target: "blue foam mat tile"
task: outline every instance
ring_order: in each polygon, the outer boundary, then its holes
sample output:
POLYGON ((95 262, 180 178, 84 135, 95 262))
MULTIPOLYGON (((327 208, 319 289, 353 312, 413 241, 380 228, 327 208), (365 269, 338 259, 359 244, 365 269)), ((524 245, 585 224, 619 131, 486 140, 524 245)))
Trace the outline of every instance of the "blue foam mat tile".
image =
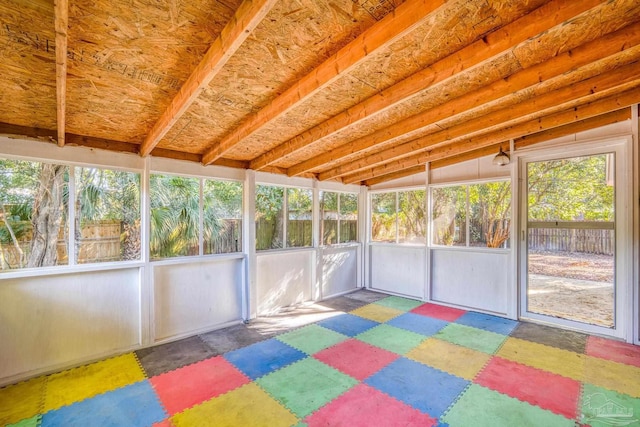
POLYGON ((324 327, 351 337, 353 337, 378 325, 380 323, 351 314, 344 314, 337 316, 318 322, 317 324, 324 327))
POLYGON ((486 314, 474 312, 467 312, 455 321, 455 323, 473 327, 480 329, 505 335, 509 335, 518 324, 518 322, 513 320, 503 318, 486 314))
POLYGON ((411 406, 416 409, 437 419, 441 416, 466 388, 470 382, 460 378, 405 358, 400 358, 364 381, 365 383, 411 406))
POLYGON ((306 354, 276 339, 269 339, 243 348, 226 353, 223 357, 253 380, 272 372, 297 361, 306 358, 306 354))
POLYGON ((41 427, 95 426, 107 427, 132 426, 149 426, 165 419, 168 415, 162 407, 155 392, 148 380, 145 380, 61 408, 45 413, 42 417, 41 427))
POLYGON ((428 317, 413 313, 405 313, 387 322, 387 324, 396 327, 420 334, 427 337, 435 334, 449 324, 449 322, 434 318, 428 317))

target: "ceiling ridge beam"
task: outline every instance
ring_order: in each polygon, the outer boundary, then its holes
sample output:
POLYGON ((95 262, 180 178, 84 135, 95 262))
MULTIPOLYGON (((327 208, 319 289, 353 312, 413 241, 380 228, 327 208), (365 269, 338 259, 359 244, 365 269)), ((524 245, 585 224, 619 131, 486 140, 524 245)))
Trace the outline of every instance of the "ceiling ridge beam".
MULTIPOLYGON (((545 51, 539 54, 531 52, 532 57, 546 57, 546 61, 531 60, 524 68, 494 81, 485 86, 484 79, 479 79, 475 89, 437 106, 399 121, 384 128, 334 148, 330 151, 319 155, 290 167, 288 173, 291 177, 306 171, 318 170, 324 165, 338 161, 345 162, 360 152, 395 139, 406 139, 413 131, 414 137, 425 132, 426 128, 440 121, 451 117, 473 108, 479 108, 489 100, 496 100, 532 85, 539 85, 541 80, 545 80, 560 76, 564 72, 588 63, 607 54, 612 55, 640 42, 640 24, 635 23, 603 36, 583 43, 549 58, 545 51)), ((536 43, 536 38, 519 45, 522 50, 531 42, 536 43)), ((567 29, 571 27, 560 24, 559 28, 567 29)))
POLYGON ((493 144, 497 141, 504 141, 544 131, 628 107, 636 103, 640 96, 640 80, 637 86, 614 95, 601 99, 587 102, 581 105, 558 112, 499 130, 439 147, 389 164, 376 167, 343 178, 343 182, 350 183, 370 180, 376 177, 386 175, 419 165, 423 165, 427 162, 431 162, 493 144))
POLYGON ((399 159, 413 156, 420 152, 432 150, 440 146, 449 144, 462 139, 484 134, 506 127, 513 126, 526 121, 547 115, 597 99, 610 96, 612 91, 621 91, 629 89, 628 85, 640 84, 640 62, 634 62, 617 69, 558 89, 509 107, 483 115, 427 136, 418 138, 400 145, 388 148, 368 156, 358 161, 336 168, 326 175, 322 173, 318 175, 319 180, 330 179, 326 177, 350 175, 377 165, 392 162, 399 159))
POLYGON ((68 23, 69 11, 68 0, 55 0, 54 5, 55 36, 56 72, 56 108, 57 130, 57 144, 61 147, 65 145, 66 119, 66 103, 67 81, 67 71, 68 61, 67 57, 68 43, 68 23))
POLYGON ((233 16, 207 51, 205 55, 171 101, 168 106, 149 132, 140 147, 140 156, 148 156, 156 146, 197 98, 204 89, 221 70, 277 2, 279 0, 244 0, 233 16))
POLYGON ((370 55, 411 32, 425 21, 432 12, 446 2, 443 0, 407 0, 384 18, 362 33, 355 39, 299 80, 255 114, 251 115, 248 119, 205 152, 203 156, 203 164, 209 164, 246 138, 265 125, 296 106, 330 84, 360 63, 370 55))
POLYGON ((577 2, 570 0, 554 0, 535 9, 526 15, 501 27, 496 29, 483 37, 426 67, 390 87, 379 92, 319 124, 305 131, 252 160, 250 164, 252 169, 259 169, 274 162, 346 129, 382 113, 397 105, 406 102, 426 90, 438 85, 444 85, 458 73, 467 73, 475 66, 513 49, 513 45, 524 42, 529 39, 600 3, 600 0, 592 0, 584 2, 577 2))

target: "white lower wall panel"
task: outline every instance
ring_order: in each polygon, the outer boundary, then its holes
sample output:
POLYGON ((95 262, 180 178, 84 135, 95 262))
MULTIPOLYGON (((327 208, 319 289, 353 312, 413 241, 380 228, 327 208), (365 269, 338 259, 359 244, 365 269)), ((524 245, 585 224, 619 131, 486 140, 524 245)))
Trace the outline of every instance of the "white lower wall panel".
POLYGON ((431 300, 506 315, 508 311, 509 272, 511 268, 511 254, 507 252, 497 252, 493 253, 486 251, 478 252, 462 250, 432 249, 431 276, 431 300))
POLYGON ((42 276, 22 278, 0 280, 0 384, 23 378, 33 374, 68 366, 81 362, 127 350, 140 345, 141 330, 140 295, 140 268, 42 276))
POLYGON ((322 256, 322 298, 326 298, 353 290, 357 288, 358 247, 332 248, 324 248, 322 256))
POLYGON ((424 298, 425 278, 426 248, 421 247, 398 245, 370 245, 370 286, 374 289, 395 293, 422 299, 424 298))
POLYGON ((258 253, 257 258, 256 291, 257 301, 257 315, 264 315, 277 312, 281 308, 307 301, 312 300, 312 286, 316 261, 316 250, 302 250, 300 251, 287 251, 264 253, 258 253))
POLYGON ((153 265, 154 303, 155 342, 200 332, 229 322, 242 320, 242 259, 228 259, 226 260, 211 260, 182 264, 153 265))

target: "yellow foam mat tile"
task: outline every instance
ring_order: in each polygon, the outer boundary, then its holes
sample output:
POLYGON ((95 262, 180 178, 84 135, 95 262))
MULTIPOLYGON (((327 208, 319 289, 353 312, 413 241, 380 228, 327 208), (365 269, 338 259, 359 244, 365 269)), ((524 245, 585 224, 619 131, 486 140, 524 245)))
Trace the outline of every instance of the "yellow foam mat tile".
POLYGON ((133 353, 123 355, 51 375, 48 380, 45 397, 44 412, 58 408, 143 380, 145 376, 133 353))
POLYGON ((266 427, 290 427, 298 422, 296 417, 254 383, 250 383, 240 388, 196 406, 181 413, 174 415, 171 420, 176 427, 198 426, 235 427, 239 426, 266 427))
POLYGON ((39 377, 27 381, 8 386, 4 388, 0 389, 0 425, 12 424, 24 419, 30 418, 40 413, 46 382, 46 377, 39 377))
POLYGON ((585 382, 631 396, 635 398, 640 398, 640 368, 611 361, 587 356, 586 367, 585 382))
POLYGON ((350 313, 367 319, 383 323, 405 313, 403 311, 399 310, 389 307, 378 305, 370 304, 351 311, 350 313))
POLYGON ((586 356, 569 351, 532 342, 515 338, 508 338, 498 352, 497 355, 506 359, 550 372, 579 381, 583 379, 585 368, 586 356))
POLYGON ((476 375, 486 364, 492 355, 490 355, 433 338, 429 338, 408 353, 406 357, 435 368, 468 380, 472 380, 476 375))

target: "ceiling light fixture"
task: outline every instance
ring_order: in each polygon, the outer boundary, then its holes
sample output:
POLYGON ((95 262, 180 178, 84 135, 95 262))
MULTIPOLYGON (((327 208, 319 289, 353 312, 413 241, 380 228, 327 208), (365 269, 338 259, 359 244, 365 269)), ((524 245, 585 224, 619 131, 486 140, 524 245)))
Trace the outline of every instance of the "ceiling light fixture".
POLYGON ((493 162, 492 160, 493 165, 502 166, 506 165, 510 163, 510 159, 509 155, 502 150, 501 146, 500 145, 499 153, 494 157, 493 162))

